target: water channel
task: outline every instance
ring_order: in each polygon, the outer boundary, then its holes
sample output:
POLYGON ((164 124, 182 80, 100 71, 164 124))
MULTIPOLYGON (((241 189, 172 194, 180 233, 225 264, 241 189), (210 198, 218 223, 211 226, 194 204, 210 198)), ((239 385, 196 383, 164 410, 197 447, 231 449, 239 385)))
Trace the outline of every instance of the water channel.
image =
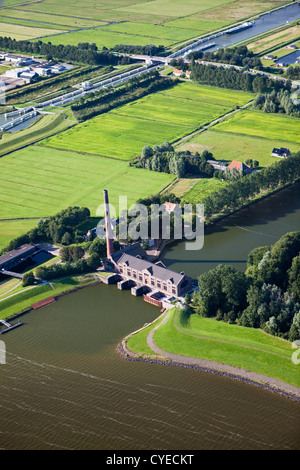
MULTIPOLYGON (((212 42, 216 44, 212 47, 208 51, 214 51, 218 49, 228 47, 251 38, 260 34, 270 31, 275 28, 282 26, 296 20, 296 19, 300 18, 300 3, 296 1, 296 3, 270 12, 259 16, 251 27, 237 32, 233 34, 226 34, 215 37, 214 35, 207 38, 203 42, 200 47, 202 47, 207 42, 212 42)), ((193 49, 197 51, 197 48, 193 49)))
MULTIPOLYGON (((120 357, 116 351, 117 344, 124 336, 157 317, 160 310, 125 291, 121 292, 116 287, 99 284, 67 295, 48 307, 23 316, 24 325, 3 337, 6 345, 6 364, 0 364, 0 449, 103 449, 107 450, 216 449, 298 449, 300 436, 299 428, 300 416, 298 403, 257 387, 215 375, 184 368, 128 361, 120 357)), ((237 267, 244 269, 248 251, 256 246, 272 243, 287 231, 300 230, 300 184, 291 187, 226 219, 213 227, 205 235, 204 248, 198 252, 185 251, 183 242, 169 248, 162 258, 171 268, 184 270, 194 277, 220 262, 232 262, 237 267)))

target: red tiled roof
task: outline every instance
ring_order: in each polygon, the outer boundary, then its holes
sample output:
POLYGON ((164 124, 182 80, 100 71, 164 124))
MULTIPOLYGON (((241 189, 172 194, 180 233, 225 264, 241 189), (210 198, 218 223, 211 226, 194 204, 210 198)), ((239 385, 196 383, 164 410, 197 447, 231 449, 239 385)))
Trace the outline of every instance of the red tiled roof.
POLYGON ((176 208, 176 204, 168 202, 165 202, 164 205, 167 207, 165 208, 172 211, 176 208))
POLYGON ((239 171, 243 171, 245 169, 249 169, 250 167, 241 162, 236 161, 232 161, 228 166, 228 168, 233 169, 233 168, 239 171))

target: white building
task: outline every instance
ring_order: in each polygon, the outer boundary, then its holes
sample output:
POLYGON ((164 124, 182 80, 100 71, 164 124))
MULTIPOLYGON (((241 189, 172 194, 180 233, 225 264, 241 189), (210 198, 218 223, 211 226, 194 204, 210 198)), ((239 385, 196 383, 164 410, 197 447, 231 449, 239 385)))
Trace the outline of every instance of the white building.
POLYGON ((13 78, 18 78, 20 77, 22 73, 26 72, 30 72, 30 69, 18 68, 15 68, 8 70, 5 72, 5 76, 13 78))
POLYGON ((24 71, 20 74, 20 78, 26 79, 31 81, 32 80, 36 79, 38 78, 38 74, 34 71, 24 71))
POLYGON ((60 64, 56 64, 58 65, 54 65, 51 69, 53 73, 58 73, 63 71, 67 68, 66 67, 60 64))
POLYGON ((49 76, 53 73, 52 72, 50 68, 39 67, 36 67, 35 69, 34 67, 34 71, 40 76, 49 76))
POLYGON ((92 85, 90 81, 86 81, 81 83, 81 87, 85 90, 92 88, 93 85, 92 85))
POLYGON ((15 65, 20 66, 24 66, 32 64, 33 60, 31 58, 27 57, 20 56, 13 54, 2 54, 2 55, 6 62, 9 62, 15 65))

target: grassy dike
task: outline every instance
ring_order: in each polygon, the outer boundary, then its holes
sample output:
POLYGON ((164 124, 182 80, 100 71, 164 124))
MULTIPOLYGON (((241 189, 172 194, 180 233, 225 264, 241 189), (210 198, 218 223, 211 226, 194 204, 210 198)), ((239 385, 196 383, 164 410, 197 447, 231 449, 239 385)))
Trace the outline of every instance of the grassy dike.
POLYGON ((262 385, 269 384, 270 388, 288 391, 291 385, 290 391, 300 387, 299 367, 292 362, 292 344, 280 338, 269 335, 260 330, 234 325, 193 314, 187 317, 181 309, 173 308, 150 325, 132 334, 124 340, 123 345, 129 356, 142 359, 161 358, 167 362, 178 362, 182 365, 199 366, 198 368, 222 372, 226 375, 235 375, 250 382, 262 385), (146 341, 152 336, 155 349, 150 348, 146 341))
POLYGON ((57 279, 48 284, 34 286, 25 288, 17 287, 4 297, 4 295, 0 296, 0 319, 10 319, 22 313, 25 313, 31 309, 31 305, 37 302, 45 299, 49 297, 58 297, 76 290, 83 287, 91 285, 95 283, 100 283, 101 281, 92 274, 79 275, 75 275, 57 279))

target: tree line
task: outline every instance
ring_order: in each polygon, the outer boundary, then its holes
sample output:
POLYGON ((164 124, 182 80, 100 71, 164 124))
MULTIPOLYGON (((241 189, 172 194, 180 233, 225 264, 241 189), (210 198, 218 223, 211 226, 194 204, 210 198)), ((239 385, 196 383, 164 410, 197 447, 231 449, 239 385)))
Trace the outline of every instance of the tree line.
POLYGON ((242 272, 229 265, 219 265, 215 268, 199 276, 198 281, 199 291, 194 292, 193 301, 194 312, 206 317, 216 317, 216 319, 248 327, 260 328, 273 335, 279 336, 291 341, 300 340, 300 231, 287 233, 272 246, 265 246, 256 248, 249 253, 246 272, 242 272))
POLYGON ((152 93, 169 88, 175 85, 177 81, 170 78, 161 77, 157 71, 153 71, 143 75, 140 77, 135 77, 129 80, 123 86, 116 88, 111 87, 104 90, 87 99, 81 99, 75 104, 71 106, 71 108, 76 118, 82 121, 89 119, 95 116, 109 111, 113 109, 152 93))
POLYGON ((212 216, 222 213, 223 211, 232 209, 243 204, 253 197, 257 196, 266 191, 273 190, 281 185, 291 183, 300 178, 300 151, 267 167, 244 178, 233 181, 228 185, 213 192, 203 200, 206 221, 209 221, 212 216))
POLYGON ((253 74, 244 69, 238 70, 232 67, 226 68, 214 65, 204 65, 194 61, 190 65, 191 74, 194 80, 199 83, 224 88, 242 90, 247 92, 262 93, 266 92, 272 89, 276 90, 283 89, 290 90, 291 86, 290 81, 276 80, 266 76, 253 74))
POLYGON ((144 46, 140 45, 119 44, 112 47, 114 48, 109 49, 110 51, 115 52, 129 54, 147 55, 158 56, 165 53, 165 46, 163 45, 159 45, 157 46, 153 44, 145 45, 144 46))
POLYGON ((96 44, 86 45, 89 43, 80 43, 76 46, 72 45, 62 45, 64 44, 54 45, 51 42, 45 43, 40 40, 35 42, 32 42, 28 40, 17 40, 10 37, 0 36, 0 49, 3 50, 14 51, 32 55, 42 55, 48 59, 46 60, 55 59, 67 62, 73 62, 92 65, 111 65, 131 63, 131 60, 127 57, 120 57, 107 50, 98 51, 96 44))
POLYGON ((241 46, 237 46, 226 48, 221 48, 216 51, 211 52, 207 51, 195 51, 188 54, 188 59, 195 60, 202 59, 206 61, 213 62, 217 62, 229 64, 238 66, 262 69, 262 64, 260 59, 257 55, 256 57, 253 52, 248 50, 247 46, 241 46))

